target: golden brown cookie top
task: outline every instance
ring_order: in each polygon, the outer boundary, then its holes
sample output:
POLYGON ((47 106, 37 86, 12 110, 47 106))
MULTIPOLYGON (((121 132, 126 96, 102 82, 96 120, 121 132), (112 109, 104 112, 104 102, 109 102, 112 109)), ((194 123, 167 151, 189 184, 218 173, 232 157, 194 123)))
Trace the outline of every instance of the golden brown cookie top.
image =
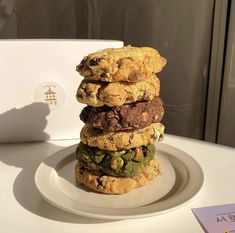
POLYGON ((80 132, 80 136, 82 143, 87 145, 91 147, 97 147, 103 150, 114 151, 123 150, 127 150, 129 149, 148 145, 162 140, 164 133, 164 126, 160 123, 154 123, 142 129, 113 132, 111 131, 103 131, 99 129, 94 128, 88 125, 85 125, 80 132))
POLYGON ((148 47, 136 47, 126 46, 121 48, 111 48, 98 51, 90 54, 83 59, 76 69, 85 79, 93 80, 97 80, 105 82, 117 82, 121 81, 132 82, 136 82, 144 79, 153 73, 159 73, 166 64, 166 59, 160 56, 160 55, 156 49, 148 47))
POLYGON ((158 78, 154 75, 144 80, 135 83, 121 82, 111 83, 97 82, 93 82, 85 80, 82 81, 77 91, 76 97, 78 102, 86 104, 94 107, 98 107, 106 105, 111 107, 114 106, 120 106, 124 104, 131 103, 138 101, 151 101, 154 97, 159 96, 160 88, 160 82, 158 78))

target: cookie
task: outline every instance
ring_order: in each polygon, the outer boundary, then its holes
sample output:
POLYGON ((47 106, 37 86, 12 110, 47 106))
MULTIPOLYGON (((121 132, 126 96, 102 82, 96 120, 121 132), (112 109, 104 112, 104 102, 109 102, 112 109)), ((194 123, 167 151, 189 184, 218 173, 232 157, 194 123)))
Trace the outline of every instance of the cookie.
POLYGON ((119 131, 115 132, 109 131, 103 131, 99 129, 94 128, 86 124, 82 129, 80 133, 80 138, 83 143, 92 147, 97 147, 103 150, 116 151, 124 149, 129 149, 137 147, 146 146, 162 139, 164 131, 164 126, 160 123, 154 123, 142 129, 133 130, 119 131))
POLYGON ((151 74, 160 72, 166 64, 166 59, 160 56, 157 50, 147 47, 138 48, 136 47, 127 46, 122 48, 114 48, 102 50, 88 55, 81 62, 75 69, 86 79, 91 80, 97 80, 105 82, 117 82, 121 81, 132 82, 136 82, 144 79, 150 76, 151 74))
POLYGON ((108 175, 130 177, 139 175, 142 171, 145 166, 147 166, 154 157, 155 153, 155 146, 152 144, 145 146, 140 147, 127 150, 122 150, 113 152, 109 151, 101 150, 96 147, 91 147, 84 144, 80 142, 76 150, 76 157, 79 162, 81 166, 91 171, 99 171, 104 173, 108 175))
POLYGON ((140 175, 132 177, 118 177, 105 175, 101 172, 97 171, 89 171, 81 167, 80 163, 78 162, 75 167, 75 178, 78 184, 82 184, 88 188, 95 191, 108 194, 121 194, 129 192, 136 188, 141 187, 147 184, 149 182, 148 181, 152 180, 157 176, 160 174, 160 167, 159 162, 155 159, 151 161, 149 165, 144 168, 142 173, 140 175))
POLYGON ((91 125, 92 127, 110 131, 115 131, 131 129, 137 129, 145 127, 152 123, 156 123, 161 121, 163 117, 164 113, 163 104, 159 97, 156 97, 150 101, 146 102, 137 102, 116 107, 109 107, 105 106, 101 107, 94 107, 88 106, 83 109, 80 115, 80 119, 85 123, 91 125))
POLYGON ((134 83, 121 82, 113 83, 94 82, 90 82, 85 80, 82 81, 77 91, 76 97, 79 102, 89 105, 89 106, 98 107, 106 105, 111 107, 116 106, 120 106, 124 104, 132 103, 138 101, 151 101, 154 97, 159 96, 160 86, 160 82, 158 78, 154 75, 153 75, 148 78, 138 82, 134 83))

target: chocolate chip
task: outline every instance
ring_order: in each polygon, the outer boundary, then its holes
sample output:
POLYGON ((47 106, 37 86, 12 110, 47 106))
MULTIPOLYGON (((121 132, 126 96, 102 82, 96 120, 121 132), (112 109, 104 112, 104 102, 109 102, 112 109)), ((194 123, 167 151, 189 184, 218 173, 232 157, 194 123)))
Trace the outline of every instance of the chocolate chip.
POLYGON ((99 186, 103 186, 102 182, 102 178, 99 177, 97 180, 98 187, 99 186))
POLYGON ((103 71, 100 75, 101 79, 102 78, 106 77, 106 73, 104 72, 103 71))
POLYGON ((87 92, 87 96, 93 98, 94 98, 94 93, 92 91, 88 91, 90 92, 87 92))
POLYGON ((82 166, 80 169, 80 175, 84 175, 82 174, 86 171, 85 170, 82 166))
POLYGON ((122 60, 119 60, 117 63, 118 68, 122 68, 121 67, 123 63, 122 62, 122 60))
POLYGON ((109 141, 113 141, 113 137, 111 136, 109 136, 108 139, 109 141))
POLYGON ((110 76, 109 70, 105 68, 101 70, 100 76, 101 78, 105 78, 110 76))
POLYGON ((142 151, 145 158, 147 155, 147 151, 148 153, 147 147, 143 146, 142 149, 142 151))
POLYGON ((138 80, 139 80, 140 76, 141 78, 140 72, 136 71, 132 71, 129 75, 128 79, 130 80, 128 81, 134 82, 138 80))
POLYGON ((99 58, 95 58, 89 61, 89 66, 96 66, 100 63, 101 59, 99 58))

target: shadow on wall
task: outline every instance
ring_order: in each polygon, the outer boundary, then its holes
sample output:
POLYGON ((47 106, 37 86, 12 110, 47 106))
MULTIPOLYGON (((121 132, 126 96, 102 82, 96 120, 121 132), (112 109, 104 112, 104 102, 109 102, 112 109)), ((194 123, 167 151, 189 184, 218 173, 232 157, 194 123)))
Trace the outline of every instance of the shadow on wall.
POLYGON ((44 141, 49 139, 49 135, 43 132, 47 124, 46 116, 49 115, 50 111, 48 105, 44 103, 34 103, 29 105, 28 105, 18 109, 15 108, 1 114, 0 115, 0 142, 11 142, 34 141, 44 141))

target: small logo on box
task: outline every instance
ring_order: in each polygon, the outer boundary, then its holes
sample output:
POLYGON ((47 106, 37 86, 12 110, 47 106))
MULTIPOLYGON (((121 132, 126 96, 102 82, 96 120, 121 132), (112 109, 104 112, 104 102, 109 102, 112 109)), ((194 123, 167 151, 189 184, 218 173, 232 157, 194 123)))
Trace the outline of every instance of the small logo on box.
POLYGON ((47 104, 48 102, 48 105, 57 105, 57 99, 56 86, 54 85, 45 85, 44 88, 47 88, 47 91, 44 93, 45 99, 44 99, 47 104))
POLYGON ((57 109, 62 106, 65 100, 65 95, 63 90, 61 86, 56 83, 52 82, 44 82, 46 83, 42 83, 37 87, 34 95, 36 103, 37 102, 42 102, 48 104, 50 110, 53 110, 57 109))

